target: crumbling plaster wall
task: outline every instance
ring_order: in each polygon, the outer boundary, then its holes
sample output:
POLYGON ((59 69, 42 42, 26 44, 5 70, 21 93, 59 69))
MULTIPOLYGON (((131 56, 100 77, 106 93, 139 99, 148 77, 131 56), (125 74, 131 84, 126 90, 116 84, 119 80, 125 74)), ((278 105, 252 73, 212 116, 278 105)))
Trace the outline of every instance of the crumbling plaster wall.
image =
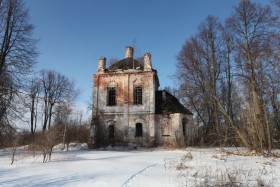
POLYGON ((178 113, 174 113, 176 114, 159 114, 155 116, 156 132, 156 136, 155 140, 157 145, 166 146, 182 146, 189 145, 190 143, 192 131, 193 131, 192 126, 192 117, 193 116, 184 114, 178 113), (186 119, 185 128, 185 133, 184 135, 183 126, 183 119, 186 119))
POLYGON ((100 115, 99 118, 99 122, 98 126, 99 130, 99 136, 102 136, 101 140, 110 143, 115 143, 119 144, 126 143, 131 143, 142 146, 153 146, 154 144, 154 133, 151 137, 151 132, 155 132, 154 131, 153 121, 149 121, 154 118, 153 114, 148 115, 146 114, 133 114, 128 117, 128 119, 125 115, 119 114, 115 115, 100 115), (137 123, 141 123, 143 128, 142 137, 136 137, 136 125, 137 123), (114 125, 115 129, 115 138, 111 140, 108 139, 109 135, 109 131, 108 130, 110 125, 114 125))
POLYGON ((130 73, 129 71, 118 73, 103 73, 94 75, 94 83, 93 114, 94 116, 98 116, 98 129, 99 136, 103 137, 105 141, 109 141, 108 130, 109 125, 114 125, 115 129, 115 141, 136 143, 143 146, 150 146, 154 144, 155 126, 154 124, 155 120, 155 92, 158 88, 156 76, 156 72, 151 71, 147 72, 132 70, 130 73), (116 86, 116 106, 107 106, 107 86, 116 86), (143 90, 143 95, 142 105, 134 105, 133 100, 133 90, 135 86, 142 86, 143 90), (143 137, 135 137, 135 127, 136 123, 141 123, 143 128, 143 137))

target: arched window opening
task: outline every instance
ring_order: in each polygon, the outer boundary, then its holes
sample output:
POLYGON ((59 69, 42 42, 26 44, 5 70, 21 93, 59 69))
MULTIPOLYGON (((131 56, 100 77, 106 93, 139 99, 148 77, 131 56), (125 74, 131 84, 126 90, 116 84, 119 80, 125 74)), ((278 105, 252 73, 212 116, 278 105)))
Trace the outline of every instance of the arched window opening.
POLYGON ((110 125, 108 128, 109 134, 109 139, 113 139, 115 134, 114 129, 114 125, 110 125))
POLYGON ((136 130, 135 137, 142 137, 143 135, 143 131, 142 124, 140 123, 136 123, 136 130))

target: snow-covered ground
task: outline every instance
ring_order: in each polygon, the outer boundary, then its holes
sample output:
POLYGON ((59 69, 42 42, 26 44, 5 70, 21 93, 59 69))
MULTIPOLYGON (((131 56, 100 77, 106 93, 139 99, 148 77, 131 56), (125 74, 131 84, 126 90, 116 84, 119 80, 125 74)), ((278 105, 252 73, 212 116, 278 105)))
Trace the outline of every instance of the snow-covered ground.
MULTIPOLYGON (((13 165, 10 165, 11 161, 9 149, 0 150, 0 186, 85 186, 93 186, 99 187, 106 186, 110 187, 133 186, 162 186, 213 186, 231 184, 238 186, 280 186, 280 159, 271 157, 267 158, 256 156, 239 156, 227 153, 218 148, 205 149, 191 148, 178 150, 154 149, 140 149, 135 150, 117 149, 110 148, 106 150, 88 150, 84 148, 76 146, 69 151, 61 151, 57 148, 53 153, 51 162, 42 163, 42 156, 39 154, 35 156, 29 153, 23 147, 19 150, 13 165)), ((238 151, 234 148, 227 148, 228 151, 238 151)))

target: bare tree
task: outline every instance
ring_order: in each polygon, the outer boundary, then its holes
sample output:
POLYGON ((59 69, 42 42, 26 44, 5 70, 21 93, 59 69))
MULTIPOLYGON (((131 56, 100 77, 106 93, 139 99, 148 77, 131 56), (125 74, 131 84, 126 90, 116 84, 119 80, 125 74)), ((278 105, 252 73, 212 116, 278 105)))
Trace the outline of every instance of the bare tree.
POLYGON ((208 71, 207 73, 210 74, 210 85, 212 92, 211 96, 211 100, 213 107, 213 122, 212 122, 215 127, 215 131, 217 134, 217 138, 220 146, 221 144, 221 131, 218 107, 217 101, 213 98, 218 97, 218 82, 220 71, 221 63, 221 59, 219 59, 221 51, 219 48, 220 47, 221 39, 221 34, 219 29, 221 28, 221 24, 216 17, 209 16, 207 19, 206 23, 203 24, 201 30, 202 39, 205 43, 205 55, 204 55, 207 63, 208 71))
POLYGON ((39 78, 32 78, 27 88, 27 94, 28 98, 26 104, 30 112, 30 131, 32 136, 34 136, 37 126, 38 113, 39 101, 41 86, 41 82, 39 78))
MULTIPOLYGON (((223 143, 227 144, 232 137, 238 137, 237 141, 248 148, 263 153, 266 149, 269 154, 272 147, 272 132, 277 126, 279 119, 279 82, 280 78, 279 73, 279 33, 278 16, 273 16, 270 7, 255 3, 249 0, 242 0, 238 6, 234 8, 232 16, 228 18, 223 27, 212 17, 208 17, 207 21, 199 28, 198 34, 189 39, 183 47, 178 56, 177 80, 180 84, 180 90, 182 95, 192 106, 199 118, 198 125, 203 127, 203 138, 212 137, 213 133, 217 134, 219 138, 224 137, 223 143)), ((221 145, 223 139, 218 139, 221 145)))
POLYGON ((235 40, 235 45, 237 45, 235 52, 236 54, 236 60, 239 70, 238 74, 243 82, 249 86, 248 93, 250 98, 250 103, 252 106, 252 116, 253 118, 251 122, 254 134, 251 141, 253 149, 264 150, 264 147, 271 151, 272 145, 271 141, 270 126, 267 120, 266 109, 263 108, 264 104, 261 98, 262 91, 264 88, 260 77, 262 62, 264 62, 267 57, 267 52, 270 47, 270 43, 274 34, 274 27, 273 23, 275 19, 272 15, 271 9, 267 6, 264 7, 250 1, 244 0, 236 7, 231 19, 233 20, 231 29, 236 33, 235 40))
POLYGON ((74 101, 78 95, 79 94, 79 90, 75 88, 75 86, 74 81, 69 80, 68 78, 61 74, 57 72, 53 71, 42 70, 41 72, 43 99, 44 104, 43 108, 44 112, 43 125, 43 130, 46 130, 47 126, 50 128, 55 107, 64 102, 74 101))
POLYGON ((183 81, 181 86, 183 93, 196 111, 205 129, 205 133, 208 137, 208 143, 212 143, 217 140, 215 143, 221 144, 221 129, 218 105, 214 98, 218 97, 218 90, 219 84, 218 82, 220 75, 222 59, 221 43, 221 24, 218 19, 212 16, 209 16, 199 29, 199 33, 186 42, 178 56, 178 71, 177 75, 178 81, 183 81), (209 85, 206 85, 208 81, 209 85))
POLYGON ((273 56, 267 64, 271 66, 269 74, 267 76, 268 81, 267 81, 270 86, 268 86, 268 88, 270 100, 272 112, 270 122, 271 120, 272 127, 274 131, 273 134, 274 139, 278 142, 277 148, 278 147, 279 149, 280 145, 280 78, 279 74, 280 68, 280 48, 279 50, 280 41, 280 0, 273 0, 273 5, 277 6, 274 10, 274 14, 277 19, 275 23, 277 28, 277 32, 275 34, 273 38, 273 45, 274 47, 273 52, 274 50, 273 56))
MULTIPOLYGON (((55 125, 58 126, 63 126, 63 137, 62 142, 63 146, 62 149, 65 149, 67 132, 67 128, 70 122, 70 116, 72 113, 72 107, 73 103, 71 101, 67 101, 62 103, 56 107, 55 125)), ((67 149, 68 151, 68 147, 67 145, 67 149)))
POLYGON ((0 3, 0 104, 0 123, 1 133, 4 132, 5 127, 7 128, 11 128, 10 120, 8 116, 10 112, 14 113, 19 111, 14 111, 15 107, 12 106, 14 97, 18 94, 18 90, 22 87, 24 83, 24 79, 28 73, 30 73, 35 62, 35 59, 37 55, 36 48, 36 40, 32 39, 33 26, 29 22, 28 9, 25 8, 23 1, 17 0, 1 0, 0 3))

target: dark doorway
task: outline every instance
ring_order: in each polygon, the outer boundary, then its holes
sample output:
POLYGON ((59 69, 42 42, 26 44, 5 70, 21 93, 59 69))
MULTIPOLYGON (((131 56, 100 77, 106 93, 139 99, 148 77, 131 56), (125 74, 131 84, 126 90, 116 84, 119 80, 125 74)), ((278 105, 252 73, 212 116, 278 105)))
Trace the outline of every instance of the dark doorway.
POLYGON ((187 120, 188 119, 184 118, 182 119, 182 123, 183 135, 186 136, 186 130, 187 120))
POLYGON ((109 134, 109 139, 113 139, 114 137, 114 125, 110 125, 108 128, 109 134))
POLYGON ((142 133, 143 129, 142 128, 142 124, 140 123, 136 123, 136 130, 135 137, 142 137, 142 133))

